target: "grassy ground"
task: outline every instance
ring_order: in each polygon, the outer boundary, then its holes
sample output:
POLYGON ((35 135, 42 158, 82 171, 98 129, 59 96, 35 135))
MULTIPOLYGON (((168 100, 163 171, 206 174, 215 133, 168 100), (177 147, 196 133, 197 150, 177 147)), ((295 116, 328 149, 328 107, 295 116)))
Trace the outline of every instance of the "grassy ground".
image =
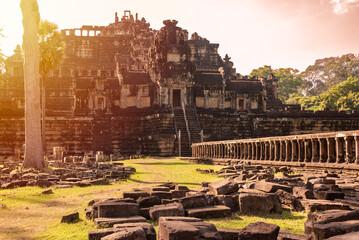
MULTIPOLYGON (((219 179, 218 177, 211 175, 197 173, 195 168, 211 168, 217 170, 221 168, 220 166, 212 166, 198 165, 185 162, 178 159, 153 159, 147 159, 127 160, 124 164, 133 166, 137 169, 137 173, 131 176, 129 180, 107 186, 94 186, 82 188, 77 187, 65 189, 54 189, 54 194, 50 195, 40 195, 44 189, 36 187, 28 187, 9 190, 0 190, 0 239, 47 239, 51 240, 62 239, 87 239, 87 232, 95 228, 92 222, 85 219, 84 213, 84 209, 89 201, 97 198, 118 197, 122 197, 122 192, 131 190, 133 188, 140 188, 150 185, 168 182, 175 182, 193 189, 201 187, 201 182, 206 181, 211 182, 219 179), (60 221, 62 215, 70 213, 78 210, 80 214, 80 221, 74 224, 61 224, 60 221)), ((292 215, 287 212, 282 215, 256 216, 252 217, 246 216, 236 216, 230 219, 208 220, 219 227, 236 228, 241 228, 249 223, 257 221, 262 221, 271 222, 279 225, 282 229, 286 229, 298 233, 303 232, 303 225, 305 218, 305 214, 298 214, 292 215)))

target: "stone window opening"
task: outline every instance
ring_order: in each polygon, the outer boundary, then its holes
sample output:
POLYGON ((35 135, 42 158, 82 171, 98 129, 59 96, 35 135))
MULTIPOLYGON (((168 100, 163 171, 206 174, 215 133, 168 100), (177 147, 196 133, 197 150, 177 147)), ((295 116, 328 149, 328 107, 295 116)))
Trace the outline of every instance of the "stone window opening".
POLYGON ((239 111, 243 111, 246 110, 245 103, 245 99, 238 99, 238 109, 239 111))
POLYGON ((98 97, 97 100, 97 109, 99 109, 103 110, 104 108, 104 98, 102 97, 98 97))

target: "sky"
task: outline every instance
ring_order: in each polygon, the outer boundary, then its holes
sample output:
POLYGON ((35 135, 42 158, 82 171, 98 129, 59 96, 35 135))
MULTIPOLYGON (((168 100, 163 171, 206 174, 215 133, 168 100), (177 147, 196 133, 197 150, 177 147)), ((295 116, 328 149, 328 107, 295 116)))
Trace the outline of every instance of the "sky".
MULTIPOLYGON (((138 13, 140 18, 144 17, 154 29, 160 29, 163 25, 163 20, 170 19, 178 19, 178 26, 188 30, 190 35, 195 31, 201 36, 207 38, 211 43, 220 43, 219 52, 223 58, 227 52, 231 58, 238 72, 244 75, 250 74, 251 70, 266 65, 270 65, 274 68, 291 67, 303 71, 317 59, 351 53, 359 53, 359 0, 180 0, 82 0, 38 0, 41 18, 58 24, 60 29, 73 28, 78 28, 84 25, 91 25, 106 26, 114 21, 116 11, 121 17, 124 10, 129 10, 133 13, 138 13)), ((0 47, 5 55, 10 56, 17 45, 22 43, 22 17, 19 5, 21 0, 0 0, 0 27, 5 38, 0 37, 0 47)))

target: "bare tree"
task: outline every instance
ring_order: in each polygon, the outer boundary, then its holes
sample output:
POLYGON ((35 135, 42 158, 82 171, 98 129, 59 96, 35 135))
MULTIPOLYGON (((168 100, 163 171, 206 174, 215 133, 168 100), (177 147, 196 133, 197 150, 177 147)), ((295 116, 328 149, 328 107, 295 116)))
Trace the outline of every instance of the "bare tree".
POLYGON ((39 50, 38 37, 40 17, 37 0, 21 0, 20 6, 22 11, 24 32, 23 37, 24 60, 25 108, 25 158, 23 167, 30 167, 40 169, 44 167, 44 161, 42 148, 41 129, 41 117, 40 94, 40 79, 39 68, 40 54, 39 50))

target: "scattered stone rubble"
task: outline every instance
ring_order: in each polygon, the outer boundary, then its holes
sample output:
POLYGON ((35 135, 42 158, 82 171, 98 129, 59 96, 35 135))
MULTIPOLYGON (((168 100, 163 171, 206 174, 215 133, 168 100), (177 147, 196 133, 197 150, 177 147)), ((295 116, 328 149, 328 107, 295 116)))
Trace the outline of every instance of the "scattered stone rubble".
POLYGON ((21 166, 22 163, 18 161, 5 161, 0 164, 4 166, 0 170, 0 185, 2 189, 8 189, 27 186, 37 186, 47 188, 47 187, 64 188, 75 186, 84 187, 92 185, 107 185, 114 181, 127 179, 136 169, 130 166, 126 166, 121 162, 112 162, 112 158, 107 157, 100 152, 98 152, 95 157, 91 153, 87 154, 83 157, 79 156, 66 156, 59 160, 54 159, 53 155, 47 162, 48 166, 51 167, 43 171, 37 171, 33 169, 22 169, 21 166))
POLYGON ((162 240, 179 239, 222 239, 226 240, 269 239, 317 240, 328 239, 359 239, 359 186, 357 174, 341 173, 342 174, 327 173, 293 174, 289 168, 264 168, 260 166, 236 165, 237 166, 226 167, 216 173, 228 177, 212 183, 202 183, 202 188, 195 190, 191 190, 184 186, 172 183, 132 190, 123 194, 123 198, 104 199, 91 201, 85 211, 88 218, 93 219, 97 226, 107 228, 90 231, 88 236, 90 240, 99 239, 156 239, 156 233, 152 225, 148 221, 158 222, 157 238, 162 240), (262 222, 252 223, 242 229, 230 229, 216 228, 213 224, 205 222, 201 219, 230 217, 235 211, 245 215, 280 213, 284 210, 299 211, 305 210, 309 213, 305 228, 305 234, 293 234, 287 231, 280 230, 278 226, 262 222), (274 174, 280 172, 283 174, 274 174))

